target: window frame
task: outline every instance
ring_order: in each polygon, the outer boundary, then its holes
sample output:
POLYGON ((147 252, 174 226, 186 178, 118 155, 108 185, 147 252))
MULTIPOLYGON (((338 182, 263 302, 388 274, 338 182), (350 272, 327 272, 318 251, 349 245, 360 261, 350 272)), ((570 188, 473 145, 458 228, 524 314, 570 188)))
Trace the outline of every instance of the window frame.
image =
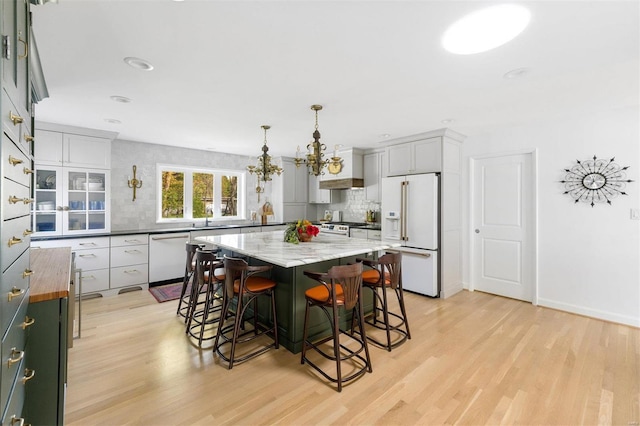
POLYGON ((226 169, 212 169, 200 167, 185 166, 156 163, 156 224, 202 221, 206 218, 193 218, 193 173, 212 174, 214 181, 213 196, 213 217, 209 217, 209 222, 218 222, 234 220, 246 220, 246 214, 245 210, 246 200, 246 192, 245 187, 246 175, 246 171, 226 169), (166 218, 162 217, 162 176, 163 172, 176 172, 184 174, 183 202, 183 218, 166 218), (238 178, 237 191, 237 216, 221 216, 222 176, 234 176, 238 178))

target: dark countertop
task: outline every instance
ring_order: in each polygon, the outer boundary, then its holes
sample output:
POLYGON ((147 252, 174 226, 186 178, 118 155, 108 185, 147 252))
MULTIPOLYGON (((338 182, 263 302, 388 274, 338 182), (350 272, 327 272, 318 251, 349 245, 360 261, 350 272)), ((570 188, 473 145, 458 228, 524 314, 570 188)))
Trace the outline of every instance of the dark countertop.
POLYGON ((244 228, 277 226, 287 224, 285 223, 269 223, 265 225, 257 224, 232 224, 208 226, 173 228, 157 228, 142 230, 123 230, 99 233, 80 235, 68 235, 42 236, 32 237, 30 241, 39 241, 78 238, 93 238, 97 237, 125 235, 148 234, 178 233, 183 232, 221 229, 244 228))

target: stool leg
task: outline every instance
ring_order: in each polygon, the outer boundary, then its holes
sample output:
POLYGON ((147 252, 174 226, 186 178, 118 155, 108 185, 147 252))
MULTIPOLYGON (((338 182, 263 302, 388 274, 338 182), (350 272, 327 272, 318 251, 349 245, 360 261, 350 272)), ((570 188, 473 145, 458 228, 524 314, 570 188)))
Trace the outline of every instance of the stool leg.
POLYGON ((386 348, 390 353, 391 349, 391 340, 390 327, 388 307, 387 291, 386 286, 381 289, 383 296, 383 316, 386 330, 387 342, 386 348))
POLYGON ((305 359, 307 346, 306 342, 307 340, 308 326, 308 322, 310 305, 309 301, 305 301, 306 306, 305 307, 305 317, 303 329, 303 343, 301 357, 301 364, 305 364, 305 359))
POLYGON ((405 306, 404 302, 404 298, 402 290, 398 288, 396 291, 400 307, 401 312, 403 317, 405 326, 407 333, 407 338, 411 340, 411 336, 405 306))
POLYGON ((336 304, 333 304, 333 326, 334 348, 334 355, 336 359, 337 369, 337 376, 338 392, 341 392, 342 388, 341 362, 340 347, 340 339, 339 318, 337 309, 336 304))

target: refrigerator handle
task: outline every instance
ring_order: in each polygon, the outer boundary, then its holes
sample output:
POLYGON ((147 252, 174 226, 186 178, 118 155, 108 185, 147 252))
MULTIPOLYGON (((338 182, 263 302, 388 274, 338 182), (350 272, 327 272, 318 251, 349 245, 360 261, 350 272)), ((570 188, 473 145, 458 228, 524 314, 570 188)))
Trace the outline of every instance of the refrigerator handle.
POLYGON ((401 220, 400 227, 401 237, 401 241, 406 241, 407 237, 406 238, 407 232, 406 233, 407 222, 406 218, 407 210, 406 212, 407 204, 407 188, 408 182, 404 180, 401 184, 401 214, 400 216, 401 220))

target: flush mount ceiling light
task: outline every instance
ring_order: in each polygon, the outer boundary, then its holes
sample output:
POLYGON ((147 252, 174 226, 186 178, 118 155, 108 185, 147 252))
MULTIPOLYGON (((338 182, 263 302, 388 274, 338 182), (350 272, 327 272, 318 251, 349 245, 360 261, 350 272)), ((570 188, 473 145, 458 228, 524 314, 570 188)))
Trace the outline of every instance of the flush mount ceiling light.
POLYGON ((143 70, 148 71, 154 70, 154 66, 146 60, 134 57, 125 57, 124 62, 134 68, 143 70))
POLYGON ((456 121, 454 120, 456 119, 449 118, 441 120, 441 123, 446 124, 450 124, 456 121))
POLYGON ((123 96, 114 95, 109 98, 116 102, 123 103, 130 103, 131 101, 131 99, 123 96))
POLYGON ((517 68, 519 69, 515 69, 508 72, 503 75, 503 78, 508 79, 516 79, 524 76, 529 73, 530 69, 528 68, 517 68))
POLYGON ((121 121, 116 119, 106 118, 104 121, 111 124, 121 124, 121 121))
POLYGON ((454 23, 448 28, 442 39, 442 46, 450 52, 458 54, 472 54, 487 51, 507 43, 523 31, 530 21, 530 11, 523 6, 511 4, 502 4, 479 10, 465 16, 454 23))

